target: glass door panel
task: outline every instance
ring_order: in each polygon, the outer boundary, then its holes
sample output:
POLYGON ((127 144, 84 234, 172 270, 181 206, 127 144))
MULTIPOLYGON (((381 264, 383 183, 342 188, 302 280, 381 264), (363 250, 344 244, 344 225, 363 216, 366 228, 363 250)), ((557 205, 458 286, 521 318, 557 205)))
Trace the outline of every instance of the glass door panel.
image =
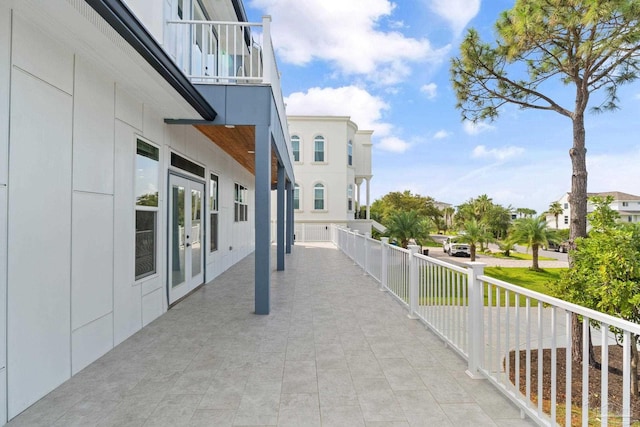
POLYGON ((192 263, 192 268, 191 272, 193 276, 200 274, 202 269, 202 245, 203 239, 202 220, 202 191, 192 188, 191 193, 191 226, 192 232, 191 241, 192 263))
POLYGON ((202 246, 204 233, 202 219, 204 215, 203 204, 204 184, 174 175, 169 175, 169 231, 168 242, 169 248, 168 265, 169 277, 168 281, 169 293, 169 305, 178 300, 203 283, 204 279, 204 252, 202 246))
POLYGON ((185 187, 180 185, 173 184, 171 187, 171 242, 171 258, 170 279, 171 287, 174 288, 185 282, 185 216, 185 205, 184 201, 185 187))

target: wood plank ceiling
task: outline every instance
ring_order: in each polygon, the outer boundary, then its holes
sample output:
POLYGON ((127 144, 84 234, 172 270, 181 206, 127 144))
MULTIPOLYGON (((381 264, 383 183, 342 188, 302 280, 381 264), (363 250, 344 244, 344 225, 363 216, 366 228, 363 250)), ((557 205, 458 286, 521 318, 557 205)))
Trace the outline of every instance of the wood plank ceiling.
MULTIPOLYGON (((220 125, 194 125, 197 129, 217 145, 255 176, 255 127, 250 125, 236 126, 232 128, 220 125)), ((276 185, 277 181, 277 156, 272 148, 271 163, 271 183, 272 187, 276 185)))

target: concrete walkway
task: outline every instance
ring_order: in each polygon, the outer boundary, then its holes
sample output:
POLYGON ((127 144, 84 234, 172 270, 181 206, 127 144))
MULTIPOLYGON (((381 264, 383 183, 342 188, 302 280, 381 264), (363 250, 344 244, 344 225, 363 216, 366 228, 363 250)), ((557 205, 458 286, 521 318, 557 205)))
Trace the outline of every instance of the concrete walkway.
POLYGON ((272 273, 272 314, 260 317, 253 314, 253 257, 249 257, 204 287, 55 390, 12 421, 9 426, 267 426, 515 426, 534 425, 532 421, 520 419, 520 411, 484 380, 472 380, 465 373, 466 364, 418 321, 407 319, 406 311, 337 249, 325 246, 295 245, 293 254, 287 256, 287 271, 272 273))

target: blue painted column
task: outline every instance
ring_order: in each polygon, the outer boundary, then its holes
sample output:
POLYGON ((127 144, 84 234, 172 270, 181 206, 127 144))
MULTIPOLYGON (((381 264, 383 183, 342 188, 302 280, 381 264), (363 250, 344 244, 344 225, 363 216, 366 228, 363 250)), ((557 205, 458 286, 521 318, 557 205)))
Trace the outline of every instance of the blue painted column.
POLYGON ((278 162, 277 179, 277 237, 276 241, 277 245, 277 271, 285 271, 285 178, 285 171, 284 167, 278 162))
POLYGON ((271 154, 272 146, 269 126, 255 126, 255 313, 265 315, 270 313, 271 247, 270 235, 271 195, 271 154))
POLYGON ((287 180, 286 185, 286 194, 287 198, 286 203, 286 253, 290 254, 292 249, 294 233, 293 220, 293 194, 294 186, 291 181, 287 180))

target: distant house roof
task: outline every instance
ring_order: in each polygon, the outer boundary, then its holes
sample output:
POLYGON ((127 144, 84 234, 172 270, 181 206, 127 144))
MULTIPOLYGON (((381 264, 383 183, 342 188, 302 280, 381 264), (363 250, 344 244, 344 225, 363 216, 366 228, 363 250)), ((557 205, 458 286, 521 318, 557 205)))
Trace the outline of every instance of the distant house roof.
POLYGON ((612 196, 614 200, 618 200, 629 201, 627 200, 636 201, 640 201, 640 196, 638 196, 626 193, 615 191, 610 192, 587 193, 588 198, 595 196, 603 197, 612 196))

